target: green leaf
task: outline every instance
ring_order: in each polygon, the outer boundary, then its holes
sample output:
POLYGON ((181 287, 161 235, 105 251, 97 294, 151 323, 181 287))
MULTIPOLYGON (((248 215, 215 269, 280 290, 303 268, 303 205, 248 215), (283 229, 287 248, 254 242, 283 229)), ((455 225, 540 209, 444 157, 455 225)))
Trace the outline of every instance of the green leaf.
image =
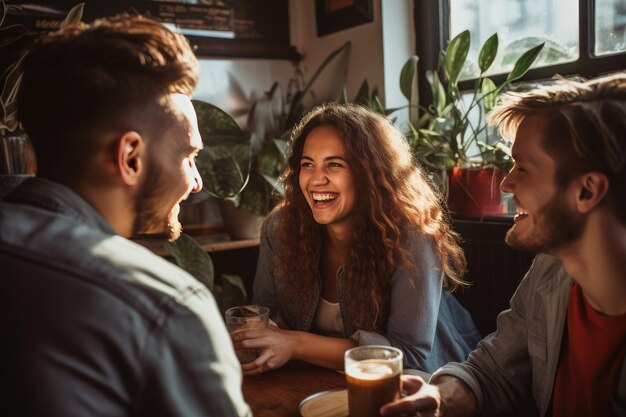
POLYGON ((282 172, 285 167, 286 163, 284 156, 276 145, 275 141, 271 141, 259 154, 257 160, 257 168, 260 173, 274 177, 278 177, 282 172))
POLYGON ((335 101, 339 104, 342 105, 344 105, 348 103, 347 91, 345 86, 343 86, 339 95, 335 101))
POLYGON ((370 98, 370 94, 369 85, 367 79, 365 79, 361 85, 354 100, 354 103, 357 104, 364 106, 369 107, 370 98))
POLYGON ((437 112, 437 114, 441 114, 444 110, 446 106, 446 94, 445 89, 439 78, 438 72, 432 72, 432 81, 431 81, 433 97, 433 103, 437 112))
POLYGON ((400 88, 402 93, 407 99, 410 103, 417 102, 417 70, 418 58, 415 54, 407 60, 402 69, 400 75, 400 88))
POLYGON ((444 68, 448 82, 455 86, 457 85, 460 75, 468 54, 470 45, 470 32, 467 30, 462 32, 450 41, 445 52, 444 68))
POLYGON ((32 31, 20 24, 14 24, 3 27, 0 27, 0 47, 4 47, 8 46, 17 41, 27 36, 32 34, 32 31))
POLYGON ((244 189, 248 182, 251 168, 250 149, 248 145, 240 145, 237 148, 225 146, 215 146, 203 148, 200 152, 197 159, 197 168, 203 180, 204 188, 212 195, 218 198, 224 199, 234 197, 244 189))
POLYGON ((404 106, 396 107, 392 108, 388 108, 384 109, 384 114, 388 116, 392 114, 397 111, 408 108, 410 106, 406 105, 404 106))
POLYGON ((219 282, 220 292, 219 299, 216 297, 220 310, 223 313, 230 308, 248 304, 247 297, 247 293, 242 279, 238 275, 226 274, 221 274, 219 282))
POLYGON ((291 121, 297 121, 299 118, 299 110, 302 109, 302 101, 305 96, 313 85, 316 80, 327 66, 338 56, 343 52, 349 53, 351 49, 351 42, 348 41, 329 54, 316 70, 313 76, 303 89, 295 94, 288 113, 286 120, 291 121))
POLYGON ((507 77, 507 81, 513 81, 518 79, 522 77, 528 70, 534 62, 546 43, 542 43, 525 52, 516 62, 513 69, 507 77))
POLYGON ((383 105, 382 104, 378 95, 374 95, 370 103, 371 109, 375 112, 383 115, 385 114, 385 110, 383 105))
POLYGON ((269 212, 270 208, 270 197, 271 191, 270 186, 262 175, 256 171, 252 171, 250 174, 248 183, 242 191, 240 197, 239 207, 256 214, 263 215, 269 212))
POLYGON ((164 246, 166 250, 174 259, 177 265, 193 276, 205 285, 212 291, 214 286, 214 270, 212 261, 209 255, 197 244, 195 240, 188 235, 183 233, 175 242, 165 242, 164 246))
POLYGON ((278 139, 274 139, 274 143, 277 148, 281 153, 283 156, 283 158, 286 158, 288 150, 289 144, 288 140, 278 139))
POLYGON ((67 25, 80 22, 82 18, 84 9, 84 3, 79 3, 70 10, 63 21, 60 26, 63 27, 67 25))
POLYGON ((206 146, 249 144, 251 139, 248 134, 241 129, 231 116, 218 107, 202 101, 196 100, 192 100, 195 109, 197 114, 199 130, 203 141, 206 146))
POLYGON ((498 36, 496 32, 486 41, 480 51, 478 60, 479 66, 481 73, 484 73, 492 64, 497 54, 498 48, 498 36))
POLYGON ((497 97, 498 92, 496 86, 493 81, 489 78, 484 78, 482 81, 482 86, 483 104, 486 113, 492 110, 496 103, 497 97))

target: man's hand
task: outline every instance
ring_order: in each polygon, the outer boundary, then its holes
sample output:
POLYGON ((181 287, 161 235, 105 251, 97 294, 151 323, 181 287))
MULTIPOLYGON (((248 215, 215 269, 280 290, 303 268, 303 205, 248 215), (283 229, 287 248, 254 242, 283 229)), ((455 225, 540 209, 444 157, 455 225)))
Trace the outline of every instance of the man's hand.
POLYGON ((474 416, 477 411, 477 404, 474 396, 468 388, 459 379, 449 376, 442 376, 437 379, 435 385, 427 384, 420 376, 404 375, 402 379, 403 389, 408 395, 381 408, 381 415, 386 416, 412 416, 435 417, 467 417, 474 416))
POLYGON ((427 384, 420 376, 406 375, 402 377, 402 388, 408 395, 394 402, 387 404, 381 408, 380 413, 384 416, 399 416, 408 415, 412 416, 416 415, 423 416, 439 416, 440 402, 440 395, 438 387, 427 384))

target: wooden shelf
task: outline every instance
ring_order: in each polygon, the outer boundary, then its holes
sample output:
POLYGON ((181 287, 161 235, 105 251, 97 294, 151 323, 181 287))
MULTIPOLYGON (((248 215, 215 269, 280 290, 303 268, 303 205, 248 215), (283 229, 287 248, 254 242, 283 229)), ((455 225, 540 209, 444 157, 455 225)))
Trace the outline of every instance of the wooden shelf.
MULTIPOLYGON (((211 253, 259 246, 260 242, 259 238, 236 240, 231 239, 228 233, 219 230, 200 233, 189 233, 198 244, 207 252, 211 253)), ((164 236, 149 236, 143 235, 143 236, 132 238, 133 241, 144 246, 159 256, 169 256, 169 254, 164 248, 164 236)))

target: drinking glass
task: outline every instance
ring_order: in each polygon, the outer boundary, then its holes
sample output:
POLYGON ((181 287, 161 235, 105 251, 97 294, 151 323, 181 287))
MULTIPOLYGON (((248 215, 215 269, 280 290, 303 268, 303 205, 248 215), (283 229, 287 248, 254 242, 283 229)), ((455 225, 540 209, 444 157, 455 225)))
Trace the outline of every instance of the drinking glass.
POLYGON ((400 397, 403 354, 400 350, 392 347, 391 346, 360 346, 347 350, 344 355, 345 373, 347 382, 349 417, 380 417, 379 410, 383 405, 400 397))
MULTIPOLYGON (((239 306, 228 309, 225 313, 225 320, 226 326, 230 334, 253 328, 262 327, 268 327, 269 319, 269 308, 257 305, 246 305, 244 306, 239 306)), ((256 359, 260 353, 257 349, 240 349, 235 352, 241 364, 248 363, 256 359)))

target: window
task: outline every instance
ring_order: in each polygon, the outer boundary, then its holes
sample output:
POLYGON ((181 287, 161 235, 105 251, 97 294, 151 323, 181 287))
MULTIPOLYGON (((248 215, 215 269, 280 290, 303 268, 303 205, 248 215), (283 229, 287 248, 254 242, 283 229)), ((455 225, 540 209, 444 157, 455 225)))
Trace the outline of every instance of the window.
MULTIPOLYGON (((428 86, 424 76, 424 71, 437 69, 438 54, 452 37, 464 30, 470 30, 472 40, 469 58, 470 64, 464 70, 460 87, 464 89, 472 89, 472 78, 477 77, 477 66, 470 63, 476 61, 480 47, 488 37, 497 32, 499 39, 499 53, 490 72, 498 83, 503 80, 497 74, 510 70, 512 65, 522 52, 539 43, 546 42, 544 49, 532 69, 524 76, 523 81, 547 79, 558 73, 565 76, 577 74, 592 77, 608 72, 626 69, 626 0, 440 0, 434 1, 416 0, 414 4, 417 41, 417 54, 420 58, 420 86, 428 86)), ((429 88, 421 88, 421 98, 425 104, 431 100, 429 88)))

